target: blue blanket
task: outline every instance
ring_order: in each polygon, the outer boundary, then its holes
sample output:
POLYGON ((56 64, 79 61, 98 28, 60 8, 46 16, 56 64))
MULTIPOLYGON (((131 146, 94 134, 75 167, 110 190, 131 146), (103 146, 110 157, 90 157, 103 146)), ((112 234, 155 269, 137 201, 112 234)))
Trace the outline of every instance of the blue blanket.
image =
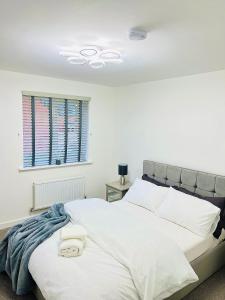
POLYGON ((69 215, 65 213, 64 205, 59 203, 52 206, 48 211, 27 220, 24 223, 17 225, 10 229, 2 241, 0 241, 0 272, 6 272, 12 280, 12 287, 14 292, 18 295, 23 295, 31 291, 34 285, 34 282, 28 269, 28 265, 30 257, 35 248, 52 235, 56 231, 68 223, 70 219, 69 215))

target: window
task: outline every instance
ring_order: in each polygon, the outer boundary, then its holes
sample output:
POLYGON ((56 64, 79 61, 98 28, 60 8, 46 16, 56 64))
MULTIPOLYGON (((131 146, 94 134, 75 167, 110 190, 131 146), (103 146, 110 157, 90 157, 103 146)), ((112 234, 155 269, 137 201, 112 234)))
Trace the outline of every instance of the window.
POLYGON ((71 163, 83 162, 87 161, 88 129, 88 114, 89 100, 84 100, 63 98, 58 96, 56 97, 37 96, 37 95, 32 96, 30 92, 23 93, 23 164, 24 168, 71 163))

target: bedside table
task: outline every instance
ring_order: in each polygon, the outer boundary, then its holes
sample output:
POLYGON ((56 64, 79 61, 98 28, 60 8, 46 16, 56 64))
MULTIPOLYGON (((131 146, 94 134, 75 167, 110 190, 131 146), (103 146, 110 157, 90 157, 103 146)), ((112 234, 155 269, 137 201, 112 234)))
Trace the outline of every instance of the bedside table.
POLYGON ((131 183, 130 182, 126 182, 125 185, 121 185, 119 181, 117 181, 110 183, 106 184, 106 201, 111 202, 119 200, 121 200, 126 193, 129 189, 131 185, 131 183))

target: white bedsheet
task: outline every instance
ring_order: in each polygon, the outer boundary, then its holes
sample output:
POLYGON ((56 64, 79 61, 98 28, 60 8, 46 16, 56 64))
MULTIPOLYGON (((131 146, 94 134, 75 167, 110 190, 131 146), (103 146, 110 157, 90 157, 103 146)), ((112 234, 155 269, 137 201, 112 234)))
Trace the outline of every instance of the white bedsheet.
MULTIPOLYGON (((117 261, 117 259, 99 247, 95 242, 88 238, 86 248, 82 256, 68 259, 64 258, 58 256, 58 252, 59 232, 56 232, 53 236, 40 245, 32 254, 29 264, 29 269, 33 277, 45 298, 49 300, 87 300, 139 300, 140 296, 134 284, 132 277, 125 266, 117 261)), ((201 242, 198 237, 192 233, 189 237, 189 231, 176 225, 171 223, 169 226, 164 226, 165 231, 163 233, 175 241, 188 257, 186 249, 191 248, 191 244, 188 240, 201 242)), ((118 206, 125 211, 140 217, 140 220, 146 219, 154 227, 156 222, 160 222, 160 219, 144 209, 131 204, 121 201, 113 205, 118 206)), ((96 213, 92 207, 92 214, 96 213)))
POLYGON ((206 238, 204 238, 192 232, 187 229, 169 221, 165 219, 159 217, 150 211, 146 209, 133 204, 126 201, 119 201, 112 204, 122 207, 131 213, 137 215, 141 218, 142 217, 149 218, 152 225, 162 232, 175 241, 184 253, 189 262, 191 262, 204 253, 208 250, 213 248, 219 244, 220 240, 215 238, 214 238, 213 234, 206 238))

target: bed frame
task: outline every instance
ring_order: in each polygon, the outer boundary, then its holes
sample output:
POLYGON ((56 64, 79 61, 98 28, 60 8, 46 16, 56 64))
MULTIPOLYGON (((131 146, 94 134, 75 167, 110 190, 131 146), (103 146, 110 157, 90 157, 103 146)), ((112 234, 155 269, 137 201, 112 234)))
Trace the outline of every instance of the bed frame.
MULTIPOLYGON (((148 176, 161 182, 172 186, 174 185, 182 187, 190 191, 195 192, 201 195, 215 197, 225 197, 225 176, 221 176, 198 171, 151 161, 145 160, 143 163, 143 174, 147 174, 148 176)), ((221 242, 218 246, 208 251, 190 263, 200 279, 198 281, 187 286, 177 292, 168 298, 168 300, 180 300, 213 274, 225 265, 225 242, 221 242)))
MULTIPOLYGON (((172 186, 173 185, 179 186, 201 195, 215 197, 225 197, 225 176, 221 176, 198 171, 151 161, 145 160, 143 163, 143 174, 147 174, 148 176, 161 182, 172 186)), ((219 245, 200 256, 191 263, 192 266, 199 278, 198 281, 187 286, 177 292, 168 298, 168 300, 179 300, 187 295, 215 272, 225 265, 225 243, 223 240, 219 245)), ((38 300, 44 300, 44 298, 37 286, 33 292, 38 300)))

